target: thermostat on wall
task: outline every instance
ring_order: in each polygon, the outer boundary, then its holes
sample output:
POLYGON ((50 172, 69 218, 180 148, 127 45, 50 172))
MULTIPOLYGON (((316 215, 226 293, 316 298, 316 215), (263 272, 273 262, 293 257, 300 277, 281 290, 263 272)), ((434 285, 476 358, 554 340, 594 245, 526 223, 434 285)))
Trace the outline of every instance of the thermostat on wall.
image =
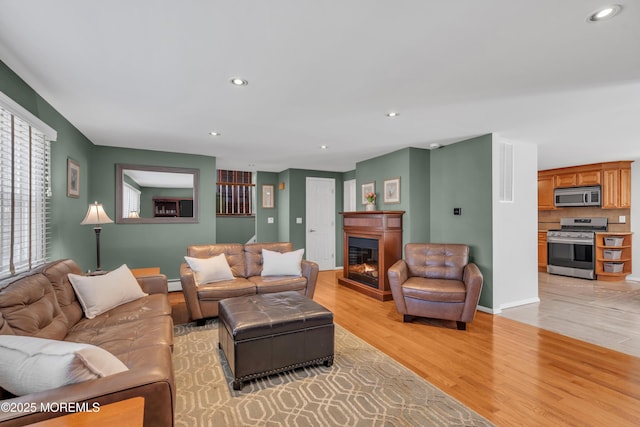
POLYGON ((460 216, 462 214, 461 212, 461 208, 454 208, 453 210, 453 214, 456 215, 460 216))

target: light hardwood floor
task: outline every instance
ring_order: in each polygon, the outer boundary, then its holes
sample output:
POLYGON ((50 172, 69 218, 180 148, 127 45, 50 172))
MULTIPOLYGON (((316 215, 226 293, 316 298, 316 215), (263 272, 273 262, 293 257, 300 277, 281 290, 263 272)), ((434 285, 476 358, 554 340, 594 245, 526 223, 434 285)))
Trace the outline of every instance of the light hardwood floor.
POLYGON ((320 272, 314 300, 331 310, 337 323, 395 359, 431 383, 499 426, 640 426, 640 359, 635 357, 501 316, 479 312, 466 331, 457 331, 454 322, 420 319, 411 323, 403 323, 393 301, 380 302, 338 284, 335 271, 320 272))

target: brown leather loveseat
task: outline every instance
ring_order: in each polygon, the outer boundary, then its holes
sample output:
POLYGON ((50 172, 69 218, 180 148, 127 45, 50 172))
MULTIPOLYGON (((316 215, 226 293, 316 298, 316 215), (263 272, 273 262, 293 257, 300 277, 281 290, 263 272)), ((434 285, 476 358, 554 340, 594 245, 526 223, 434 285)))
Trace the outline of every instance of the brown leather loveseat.
POLYGON ((301 276, 261 276, 263 264, 262 250, 266 249, 275 252, 286 253, 294 250, 291 242, 277 242, 275 243, 229 244, 218 244, 192 245, 187 248, 187 256, 205 259, 224 254, 233 275, 233 279, 208 283, 196 283, 194 273, 187 263, 181 263, 180 275, 182 288, 188 311, 192 320, 202 322, 207 318, 218 316, 218 302, 222 299, 256 294, 292 291, 296 291, 308 297, 313 299, 319 268, 316 263, 302 259, 301 264, 301 276))
POLYGON ((148 276, 137 279, 142 291, 149 295, 120 305, 90 319, 86 317, 68 278, 69 273, 81 275, 81 269, 73 260, 57 260, 29 272, 0 281, 0 335, 17 335, 93 345, 109 352, 129 369, 99 378, 15 397, 0 387, 0 396, 3 409, 0 413, 0 426, 26 425, 46 419, 61 416, 63 412, 40 410, 49 407, 58 408, 60 404, 87 404, 91 408, 139 396, 144 397, 144 426, 172 426, 174 422, 175 391, 172 356, 173 336, 173 324, 170 305, 167 295, 167 278, 163 275, 148 276))
POLYGON ((415 316, 457 321, 457 329, 466 330, 466 324, 474 319, 483 283, 483 276, 476 264, 469 262, 469 246, 462 244, 413 243, 407 243, 405 247, 405 259, 398 261, 388 269, 389 283, 398 312, 403 315, 404 322, 410 321, 415 316))

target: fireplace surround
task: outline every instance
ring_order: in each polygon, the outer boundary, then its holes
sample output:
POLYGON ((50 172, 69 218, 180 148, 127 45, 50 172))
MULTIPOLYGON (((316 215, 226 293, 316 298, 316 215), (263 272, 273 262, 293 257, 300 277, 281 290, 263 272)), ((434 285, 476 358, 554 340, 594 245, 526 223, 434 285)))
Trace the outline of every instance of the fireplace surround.
POLYGON ((340 212, 343 217, 343 240, 344 248, 343 275, 337 280, 340 284, 382 301, 392 300, 392 295, 388 282, 387 269, 402 257, 402 216, 405 211, 359 211, 357 212, 340 212))

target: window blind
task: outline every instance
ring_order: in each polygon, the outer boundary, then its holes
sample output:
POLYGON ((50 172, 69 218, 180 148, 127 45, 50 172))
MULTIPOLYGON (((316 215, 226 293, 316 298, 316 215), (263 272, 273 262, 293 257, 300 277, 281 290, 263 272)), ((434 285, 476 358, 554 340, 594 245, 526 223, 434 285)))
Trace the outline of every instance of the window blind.
POLYGON ((51 192, 50 187, 50 142, 44 133, 0 103, 0 278, 7 277, 30 269, 46 261, 49 250, 49 204, 51 192))

